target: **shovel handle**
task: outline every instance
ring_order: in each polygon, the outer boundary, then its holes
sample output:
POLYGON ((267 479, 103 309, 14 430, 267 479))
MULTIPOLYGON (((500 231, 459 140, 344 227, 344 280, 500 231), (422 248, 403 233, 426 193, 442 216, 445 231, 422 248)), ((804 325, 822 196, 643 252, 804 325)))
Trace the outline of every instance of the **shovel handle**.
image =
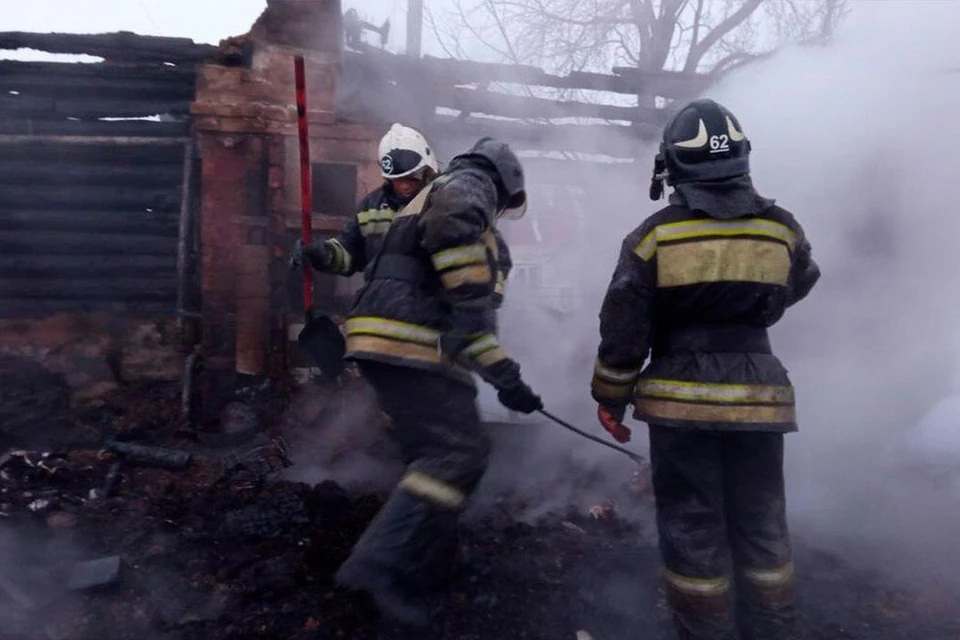
MULTIPOLYGON (((297 115, 298 123, 301 202, 301 241, 305 246, 312 242, 312 208, 311 175, 307 113, 305 73, 304 57, 299 55, 294 58, 297 115)), ((313 273, 309 264, 305 262, 303 269, 303 299, 304 311, 309 314, 313 303, 313 273)))

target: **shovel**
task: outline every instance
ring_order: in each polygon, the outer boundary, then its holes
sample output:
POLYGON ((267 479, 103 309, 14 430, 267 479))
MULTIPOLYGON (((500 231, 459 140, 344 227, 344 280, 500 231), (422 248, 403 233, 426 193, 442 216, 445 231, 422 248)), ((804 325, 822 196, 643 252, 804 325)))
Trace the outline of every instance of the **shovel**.
MULTIPOLYGON (((335 380, 344 371, 345 340, 337 324, 328 316, 315 310, 313 302, 313 271, 308 262, 303 267, 303 303, 305 315, 305 324, 298 336, 298 343, 325 376, 335 380)), ((308 133, 304 59, 301 55, 294 58, 299 147, 301 198, 301 240, 305 246, 312 241, 312 212, 311 171, 308 133)))

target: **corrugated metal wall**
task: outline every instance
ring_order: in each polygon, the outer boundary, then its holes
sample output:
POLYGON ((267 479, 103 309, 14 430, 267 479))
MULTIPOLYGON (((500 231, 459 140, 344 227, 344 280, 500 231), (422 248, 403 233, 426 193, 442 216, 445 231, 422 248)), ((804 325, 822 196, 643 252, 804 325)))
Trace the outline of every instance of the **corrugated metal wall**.
MULTIPOLYGON (((105 57, 104 63, 79 63, 0 61, 0 317, 44 316, 61 311, 107 310, 126 315, 175 315, 178 285, 177 254, 185 155, 189 139, 189 106, 194 94, 196 45, 175 42, 182 50, 161 47, 163 38, 114 43, 106 36, 70 36, 70 50, 105 57)), ((64 41, 45 40, 57 34, 0 34, 0 48, 27 46, 56 50, 64 41)))

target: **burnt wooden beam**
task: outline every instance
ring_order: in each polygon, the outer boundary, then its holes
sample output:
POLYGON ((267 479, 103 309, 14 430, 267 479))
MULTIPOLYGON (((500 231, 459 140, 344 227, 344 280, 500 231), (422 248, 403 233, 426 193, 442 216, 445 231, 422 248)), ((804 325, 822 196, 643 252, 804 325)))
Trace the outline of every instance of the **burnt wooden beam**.
POLYGON ((154 138, 181 138, 174 143, 182 144, 189 133, 189 121, 123 120, 71 120, 66 118, 54 120, 22 118, 18 119, 0 119, 0 135, 38 136, 84 136, 110 138, 136 138, 152 140, 154 138))
POLYGON ((40 252, 50 255, 70 256, 87 255, 106 255, 129 256, 133 255, 166 256, 173 260, 176 249, 176 237, 136 236, 121 234, 89 232, 31 231, 10 231, 0 230, 0 255, 29 254, 40 252))
POLYGON ((551 74, 535 66, 490 63, 425 56, 419 60, 378 51, 361 54, 347 53, 344 57, 344 64, 355 69, 361 76, 404 81, 408 85, 417 86, 427 83, 450 86, 466 84, 499 82, 573 90, 595 90, 631 95, 643 94, 660 96, 670 99, 689 99, 701 92, 712 82, 712 78, 701 74, 665 71, 648 73, 635 69, 616 67, 614 75, 576 71, 564 76, 551 74))
POLYGON ((68 75, 52 74, 40 76, 30 75, 4 78, 0 69, 0 95, 18 96, 32 96, 62 98, 112 99, 120 101, 173 100, 192 101, 195 92, 193 83, 144 80, 117 79, 108 77, 75 77, 68 75))
POLYGON ((607 184, 618 182, 637 184, 645 184, 644 181, 649 179, 652 168, 641 163, 631 162, 596 162, 533 157, 523 157, 522 160, 528 181, 532 184, 554 184, 558 185, 571 184, 586 185, 602 183, 607 184))
POLYGON ((508 117, 533 119, 540 118, 554 119, 575 117, 630 121, 659 121, 661 115, 658 110, 633 107, 554 100, 542 98, 513 95, 459 88, 437 94, 437 105, 472 114, 478 113, 508 117))
POLYGON ((195 341, 188 337, 192 335, 199 341, 200 328, 197 322, 197 315, 202 316, 201 310, 202 290, 200 267, 201 256, 200 241, 199 214, 201 203, 200 193, 201 181, 201 160, 194 141, 184 147, 184 158, 181 176, 181 199, 177 231, 178 242, 176 255, 177 295, 177 305, 181 338, 184 342, 182 347, 192 347, 195 341))
POLYGON ((86 63, 76 62, 25 61, 17 60, 0 60, 0 87, 5 86, 7 82, 17 82, 27 78, 41 79, 45 76, 58 77, 69 77, 78 82, 82 79, 109 78, 118 80, 145 81, 178 84, 194 84, 196 76, 196 69, 192 67, 184 67, 165 65, 133 64, 121 65, 102 62, 86 63))
POLYGON ((34 209, 79 211, 94 210, 132 210, 175 211, 179 209, 180 200, 179 185, 172 188, 142 188, 127 186, 122 184, 96 186, 52 184, 39 187, 35 185, 5 185, 0 191, 0 209, 34 209))
POLYGON ((152 97, 138 96, 135 100, 118 99, 118 96, 100 95, 93 93, 80 96, 68 96, 64 97, 0 94, 0 117, 29 118, 45 118, 49 119, 68 117, 95 119, 109 117, 142 117, 166 114, 186 116, 190 111, 190 99, 175 95, 160 95, 152 97))
POLYGON ((178 217, 174 212, 166 213, 151 213, 144 210, 134 211, 74 211, 0 210, 0 230, 35 230, 39 233, 47 231, 65 231, 88 232, 123 233, 133 235, 151 235, 165 237, 173 237, 177 235, 178 217))
POLYGON ((15 184, 59 185, 77 183, 89 186, 98 185, 115 185, 176 188, 180 185, 181 168, 172 163, 161 165, 142 163, 106 163, 93 161, 87 162, 73 162, 21 159, 9 156, 0 156, 0 184, 15 184))
POLYGON ((146 164, 152 166, 174 165, 178 167, 182 165, 184 144, 189 139, 173 138, 116 137, 98 136, 60 136, 0 135, 0 156, 14 157, 23 161, 70 162, 87 164, 104 163, 115 163, 146 164))
POLYGON ((80 269, 57 265, 51 266, 34 266, 28 263, 21 267, 14 273, 7 277, 24 282, 43 280, 55 281, 60 280, 102 280, 126 278, 149 279, 156 278, 166 280, 176 277, 176 269, 172 258, 166 260, 167 264, 157 267, 139 267, 128 265, 100 265, 94 256, 83 261, 80 269))
POLYGON ((137 62, 146 61, 160 63, 195 64, 216 55, 217 47, 206 44, 199 44, 190 39, 152 36, 144 36, 124 31, 111 33, 93 34, 11 32, 0 32, 0 50, 28 48, 50 53, 71 54, 84 54, 100 57, 112 61, 137 62))
POLYGON ((368 73, 372 72, 384 76, 392 76, 400 74, 418 73, 423 77, 428 77, 439 82, 454 84, 497 81, 536 85, 551 81, 552 77, 543 70, 535 66, 480 62, 437 57, 428 55, 418 58, 411 58, 377 50, 373 50, 363 53, 345 53, 345 63, 368 73))
POLYGON ((153 320, 175 314, 175 308, 172 293, 170 298, 158 301, 86 300, 82 299, 64 300, 57 297, 42 299, 31 299, 0 297, 0 318, 44 318, 56 313, 77 312, 106 311, 129 318, 141 318, 153 320))
POLYGON ((636 93, 686 100, 692 99, 707 89, 715 82, 716 78, 703 74, 695 74, 663 70, 664 71, 649 72, 631 67, 614 67, 612 70, 617 76, 637 85, 636 93))
POLYGON ((559 151, 609 155, 616 157, 632 158, 643 152, 644 145, 658 133, 652 126, 647 132, 635 126, 608 124, 536 124, 520 121, 508 121, 489 118, 469 118, 462 120, 449 116, 438 116, 435 120, 424 127, 429 139, 436 146, 454 150, 458 152, 467 148, 479 138, 488 135, 501 139, 517 150, 559 151))
POLYGON ((127 99, 143 96, 173 96, 188 100, 193 99, 195 82, 195 68, 140 65, 114 65, 103 63, 68 63, 0 61, 0 94, 120 97, 127 99))
POLYGON ((152 301, 169 300, 174 296, 176 288, 176 276, 165 277, 152 277, 136 278, 119 277, 94 280, 80 279, 22 279, 0 278, 0 298, 41 299, 48 298, 92 300, 109 300, 152 301))
POLYGON ((71 63, 4 61, 0 60, 0 93, 17 92, 35 94, 50 94, 59 91, 65 93, 78 93, 85 89, 90 93, 105 92, 116 94, 147 93, 180 93, 192 99, 196 76, 194 68, 159 65, 116 65, 104 63, 71 63))
MULTIPOLYGON (((25 135, 0 135, 0 148, 4 145, 22 145, 39 147, 55 145, 76 145, 88 147, 99 146, 140 147, 180 147, 188 141, 188 137, 179 138, 161 137, 107 136, 61 136, 55 135, 47 136, 25 135)), ((179 151, 176 156, 180 158, 179 151)), ((151 148, 149 151, 154 152, 151 148)))
POLYGON ((0 273, 48 272, 52 273, 67 272, 72 277, 83 278, 90 277, 94 273, 122 273, 128 270, 138 273, 156 272, 171 275, 175 270, 175 261, 173 256, 137 255, 53 255, 42 252, 28 254, 0 254, 0 273))

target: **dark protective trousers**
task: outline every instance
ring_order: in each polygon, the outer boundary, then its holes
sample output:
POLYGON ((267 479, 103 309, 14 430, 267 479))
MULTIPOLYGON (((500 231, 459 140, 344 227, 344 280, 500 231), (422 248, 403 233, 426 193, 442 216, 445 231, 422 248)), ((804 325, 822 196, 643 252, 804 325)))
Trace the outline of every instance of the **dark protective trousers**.
POLYGON ((796 638, 793 599, 793 569, 785 510, 782 433, 701 431, 650 425, 650 451, 660 547, 665 567, 665 585, 669 604, 681 640, 792 640, 796 638))
POLYGON ((439 374, 406 367, 363 361, 360 369, 376 391, 381 408, 393 421, 393 431, 406 465, 405 475, 384 506, 358 541, 339 573, 349 583, 413 593, 432 589, 452 575, 458 546, 457 525, 460 511, 481 480, 486 468, 491 443, 481 425, 475 401, 476 388, 439 374))

